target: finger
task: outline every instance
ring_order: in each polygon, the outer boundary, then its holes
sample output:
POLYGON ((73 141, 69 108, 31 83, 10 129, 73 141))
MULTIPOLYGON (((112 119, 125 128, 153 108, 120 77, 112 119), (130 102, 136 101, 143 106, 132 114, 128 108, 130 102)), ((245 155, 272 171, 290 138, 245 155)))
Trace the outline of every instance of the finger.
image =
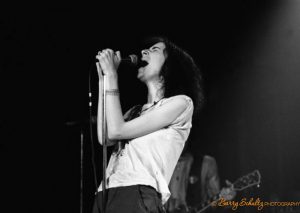
POLYGON ((106 51, 108 53, 113 54, 115 52, 111 49, 107 48, 106 51))
POLYGON ((99 62, 96 62, 97 71, 98 71, 99 78, 103 77, 102 70, 102 69, 99 62))
POLYGON ((118 60, 121 60, 121 55, 120 51, 116 51, 116 53, 115 53, 118 60))
POLYGON ((101 73, 101 69, 102 70, 99 62, 96 62, 96 65, 98 73, 101 73))
POLYGON ((114 55, 113 51, 109 49, 106 49, 102 52, 104 52, 105 59, 110 60, 112 59, 114 55))
POLYGON ((100 51, 98 51, 98 55, 103 55, 105 53, 105 49, 104 49, 100 51))
POLYGON ((103 50, 99 50, 97 53, 97 55, 99 55, 100 56, 103 52, 103 50))
POLYGON ((109 56, 108 55, 108 54, 106 50, 102 50, 98 56, 98 58, 100 62, 101 63, 102 63, 106 62, 109 56))
POLYGON ((107 54, 110 59, 114 59, 115 57, 115 52, 111 49, 107 49, 107 54))
POLYGON ((106 50, 105 48, 102 52, 103 54, 108 56, 109 55, 114 55, 112 53, 114 52, 112 50, 107 48, 106 50))
POLYGON ((100 53, 100 55, 105 55, 106 54, 106 50, 104 48, 100 53))
POLYGON ((102 62, 104 57, 104 55, 102 54, 100 55, 96 55, 96 59, 100 60, 98 61, 101 62, 102 62))

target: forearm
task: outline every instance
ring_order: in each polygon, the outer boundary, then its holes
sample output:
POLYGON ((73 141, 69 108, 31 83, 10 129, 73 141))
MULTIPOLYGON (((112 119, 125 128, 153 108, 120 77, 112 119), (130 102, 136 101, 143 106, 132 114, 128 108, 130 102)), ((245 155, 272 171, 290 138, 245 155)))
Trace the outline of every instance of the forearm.
POLYGON ((125 122, 123 116, 121 107, 119 93, 115 91, 118 91, 118 79, 116 75, 107 75, 106 78, 106 84, 107 82, 106 89, 106 112, 107 126, 108 138, 113 139, 118 139, 121 133, 122 127, 123 126, 125 122))
MULTIPOLYGON (((105 140, 105 138, 103 138, 103 125, 106 125, 106 121, 103 120, 103 92, 104 94, 103 87, 103 78, 101 79, 99 79, 99 87, 98 100, 97 117, 97 132, 98 140, 101 145, 103 145, 103 140, 105 140)), ((109 140, 106 136, 106 141, 108 146, 113 145, 117 142, 113 140, 109 140)), ((106 131, 107 133, 107 130, 106 131)))
POLYGON ((103 144, 103 125, 106 123, 103 120, 103 79, 99 79, 99 86, 98 101, 97 118, 97 132, 98 140, 101 145, 103 144))

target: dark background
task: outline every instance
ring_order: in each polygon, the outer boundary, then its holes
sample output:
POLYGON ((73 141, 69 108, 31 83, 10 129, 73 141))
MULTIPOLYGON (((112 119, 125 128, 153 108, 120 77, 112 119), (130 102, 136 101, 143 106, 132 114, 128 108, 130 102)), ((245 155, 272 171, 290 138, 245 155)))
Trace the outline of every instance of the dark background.
MULTIPOLYGON (((216 158, 223 186, 225 178, 233 181, 239 177, 258 168, 262 175, 261 187, 250 192, 266 201, 277 199, 283 201, 300 200, 299 170, 300 110, 300 18, 299 14, 300 2, 295 0, 251 1, 242 0, 217 1, 199 1, 193 4, 144 2, 133 7, 127 3, 106 5, 101 4, 92 6, 68 4, 57 6, 48 6, 37 9, 20 5, 17 11, 14 7, 3 10, 0 16, 1 90, 1 137, 0 141, 1 169, 1 193, 4 198, 0 207, 1 212, 80 212, 80 129, 84 134, 84 212, 89 212, 93 201, 94 183, 91 160, 92 156, 88 122, 88 74, 92 69, 93 115, 96 115, 97 95, 97 77, 94 65, 97 51, 108 47, 121 51, 123 56, 133 53, 139 53, 138 43, 143 37, 154 34, 165 35, 191 54, 201 69, 203 75, 206 100, 199 118, 194 121, 188 148, 196 158, 206 153, 216 158)), ((121 101, 124 110, 137 103, 143 102, 144 88, 135 79, 136 71, 124 66, 120 76, 121 101)), ((94 140, 98 182, 101 175, 101 147, 94 140)), ((256 208, 244 208, 239 211, 256 212, 256 208)), ((250 195, 246 190, 239 195, 250 195)))

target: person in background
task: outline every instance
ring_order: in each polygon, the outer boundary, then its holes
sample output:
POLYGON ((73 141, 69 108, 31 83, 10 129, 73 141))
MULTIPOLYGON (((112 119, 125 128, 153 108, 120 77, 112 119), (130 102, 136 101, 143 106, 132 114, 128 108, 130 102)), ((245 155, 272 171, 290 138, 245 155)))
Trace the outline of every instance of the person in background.
MULTIPOLYGON (((193 155, 189 152, 184 152, 180 158, 177 164, 169 185, 171 193, 171 197, 165 205, 165 207, 168 213, 186 213, 195 211, 195 208, 201 209, 201 205, 205 206, 214 200, 215 196, 219 195, 223 197, 227 200, 231 200, 236 196, 236 192, 231 189, 232 184, 227 179, 225 182, 227 186, 221 189, 220 184, 220 178, 218 173, 218 169, 216 161, 212 156, 206 155, 201 155, 200 158, 194 159, 193 155)), ((216 208, 209 208, 205 212, 216 211, 216 208)))
MULTIPOLYGON (((217 163, 215 158, 209 155, 201 155, 192 167, 189 181, 191 185, 189 186, 188 191, 188 195, 187 199, 189 200, 189 204, 192 208, 196 207, 201 210, 201 206, 205 206, 216 200, 220 196, 227 200, 232 200, 236 195, 236 191, 233 190, 231 181, 225 180, 226 187, 221 187, 220 180, 217 163)), ((221 208, 216 208, 209 208, 204 212, 214 212, 221 208)), ((221 211, 225 209, 222 207, 221 211)))

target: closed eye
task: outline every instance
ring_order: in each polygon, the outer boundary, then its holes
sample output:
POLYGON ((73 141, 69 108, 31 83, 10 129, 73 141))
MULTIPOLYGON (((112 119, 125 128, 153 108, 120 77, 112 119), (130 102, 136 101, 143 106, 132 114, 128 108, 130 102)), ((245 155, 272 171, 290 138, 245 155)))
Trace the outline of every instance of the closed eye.
POLYGON ((154 46, 156 47, 152 47, 151 49, 152 51, 159 50, 161 48, 154 46))

